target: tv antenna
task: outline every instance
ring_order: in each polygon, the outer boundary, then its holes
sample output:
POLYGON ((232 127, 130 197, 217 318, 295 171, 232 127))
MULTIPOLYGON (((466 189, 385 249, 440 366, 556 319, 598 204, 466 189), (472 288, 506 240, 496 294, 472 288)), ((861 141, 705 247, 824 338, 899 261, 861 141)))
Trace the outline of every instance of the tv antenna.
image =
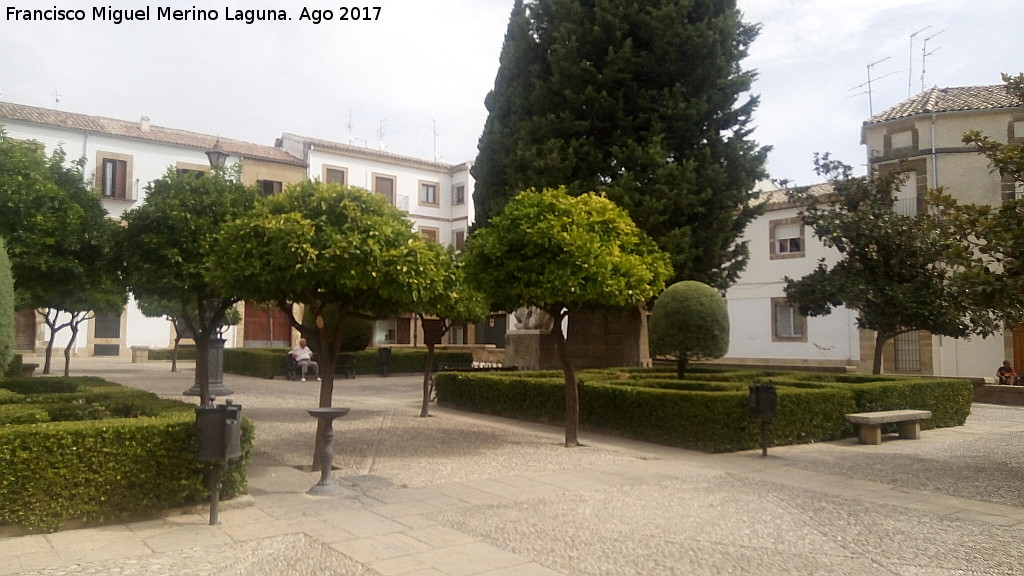
POLYGON ((380 150, 385 150, 386 146, 384 142, 385 130, 384 128, 386 124, 387 117, 385 117, 379 121, 378 136, 378 145, 380 150))
POLYGON ((908 99, 912 96, 913 56, 914 37, 931 27, 931 25, 929 25, 915 32, 910 35, 910 54, 908 76, 908 99))
POLYGON ((877 78, 872 78, 872 68, 880 63, 890 59, 892 57, 887 57, 871 63, 867 65, 867 82, 861 84, 850 89, 850 91, 865 87, 867 87, 866 91, 852 95, 849 97, 865 94, 869 95, 869 115, 873 117, 872 83, 876 81, 896 74, 896 71, 891 72, 877 78))
POLYGON ((56 90, 50 94, 53 96, 55 101, 54 108, 56 109, 58 104, 61 102, 61 94, 57 91, 56 90))
POLYGON ((940 34, 945 30, 941 30, 923 39, 922 46, 921 84, 921 91, 925 91, 925 86, 926 58, 938 51, 941 47, 935 49, 930 52, 927 52, 927 42, 940 34))
POLYGON ((433 152, 434 162, 438 161, 437 146, 437 139, 440 134, 437 129, 437 122, 435 118, 431 117, 432 121, 433 145, 433 152))

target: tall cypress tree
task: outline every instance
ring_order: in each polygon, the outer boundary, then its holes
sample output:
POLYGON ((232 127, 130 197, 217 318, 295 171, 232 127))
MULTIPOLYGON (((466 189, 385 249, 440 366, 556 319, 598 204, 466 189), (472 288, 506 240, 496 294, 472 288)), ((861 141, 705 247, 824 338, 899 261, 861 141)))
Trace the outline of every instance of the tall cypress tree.
POLYGON ((653 0, 639 4, 628 0, 534 0, 514 5, 493 91, 486 97, 490 115, 479 143, 480 153, 472 172, 478 183, 474 195, 478 225, 483 226, 519 190, 564 185, 574 194, 598 190, 626 209, 637 224, 672 256, 677 279, 695 279, 723 289, 733 283, 747 261, 747 246, 738 241, 745 227, 757 214, 753 185, 766 174, 763 168, 768 149, 750 139, 750 123, 758 98, 739 99, 750 89, 755 74, 739 67, 759 27, 744 23, 734 0, 653 0))

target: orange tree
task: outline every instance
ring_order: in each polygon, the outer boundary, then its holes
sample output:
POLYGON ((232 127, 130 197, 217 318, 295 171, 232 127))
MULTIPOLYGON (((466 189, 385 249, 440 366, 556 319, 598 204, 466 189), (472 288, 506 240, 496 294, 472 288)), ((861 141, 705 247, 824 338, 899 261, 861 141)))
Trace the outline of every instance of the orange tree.
POLYGON ((526 305, 545 310, 554 320, 552 329, 565 379, 566 427, 565 446, 578 446, 579 401, 575 369, 566 349, 562 323, 573 311, 591 309, 619 309, 641 305, 662 291, 672 272, 669 255, 658 249, 653 240, 638 228, 625 211, 603 196, 589 193, 573 197, 564 188, 525 191, 511 199, 500 213, 468 238, 466 245, 466 273, 494 305, 507 310, 526 305))
POLYGON ((377 318, 417 309, 421 304, 437 297, 442 290, 440 253, 430 248, 426 240, 411 228, 411 222, 381 196, 359 188, 307 181, 287 187, 283 193, 264 198, 254 211, 226 225, 219 236, 223 249, 214 254, 212 269, 221 288, 254 302, 285 302, 287 311, 295 308, 289 304, 303 304, 314 323, 304 326, 300 318, 292 317, 292 325, 311 341, 317 343, 322 380, 319 407, 332 406, 334 375, 348 320, 357 317, 377 318))

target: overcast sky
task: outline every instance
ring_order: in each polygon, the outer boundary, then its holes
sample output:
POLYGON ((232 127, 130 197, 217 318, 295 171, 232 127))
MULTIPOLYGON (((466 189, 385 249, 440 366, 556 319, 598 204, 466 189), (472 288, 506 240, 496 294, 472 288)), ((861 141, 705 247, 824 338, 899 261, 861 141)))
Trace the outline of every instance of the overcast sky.
MULTIPOLYGON (((343 21, 337 4, 252 0, 229 2, 65 2, 57 7, 85 9, 86 22, 15 22, 9 9, 53 9, 54 1, 0 0, 0 86, 4 101, 129 120, 149 116, 153 124, 268 144, 284 132, 388 149, 396 153, 457 163, 473 159, 486 116, 483 99, 492 87, 512 0, 374 0, 381 8, 377 21, 343 21), (233 10, 286 8, 292 21, 247 23, 226 20, 225 3, 233 10), (92 20, 92 7, 150 8, 150 21, 117 23, 92 20), (212 22, 157 21, 157 7, 215 9, 220 18, 212 22), (334 21, 298 21, 303 8, 333 10, 334 21)), ((869 115, 866 65, 888 58, 872 67, 871 105, 876 113, 920 92, 923 39, 927 38, 925 87, 1000 84, 1000 72, 1024 72, 1020 56, 1024 41, 1019 0, 739 0, 747 21, 762 23, 762 31, 743 67, 759 73, 753 92, 760 95, 754 139, 774 147, 769 159, 772 176, 806 184, 818 181, 812 170, 813 153, 827 151, 855 167, 863 164, 865 153, 859 142, 861 124, 869 115)))

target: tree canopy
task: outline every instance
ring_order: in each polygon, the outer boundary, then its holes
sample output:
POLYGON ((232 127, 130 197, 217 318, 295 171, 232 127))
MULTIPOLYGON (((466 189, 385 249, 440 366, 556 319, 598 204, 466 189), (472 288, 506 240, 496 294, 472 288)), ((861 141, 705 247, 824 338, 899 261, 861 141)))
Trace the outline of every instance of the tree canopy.
POLYGON ((37 308, 45 319, 51 334, 47 347, 43 372, 49 373, 55 335, 65 328, 71 328, 72 335, 65 351, 65 375, 69 370, 70 349, 74 344, 79 326, 96 312, 115 313, 121 311, 128 298, 115 249, 120 228, 108 216, 100 198, 85 181, 82 172, 83 160, 69 161, 61 147, 46 156, 39 142, 10 139, 0 129, 0 234, 7 238, 12 271, 17 283, 17 308, 37 308))
POLYGON ((162 177, 149 183, 146 203, 127 212, 124 216, 125 222, 123 252, 129 284, 137 299, 173 303, 180 308, 180 317, 193 334, 197 350, 196 377, 202 405, 209 403, 209 373, 208 356, 209 342, 224 323, 227 312, 241 297, 212 282, 212 256, 228 247, 217 235, 227 223, 251 211, 258 197, 257 191, 240 183, 237 178, 220 170, 200 174, 178 173, 171 167, 162 177))
POLYGON ((466 272, 492 303, 509 311, 525 305, 541 308, 555 319, 552 328, 566 380, 566 446, 578 445, 578 397, 574 367, 566 351, 562 322, 576 309, 620 309, 643 304, 659 293, 672 273, 669 255, 658 249, 653 240, 639 229, 626 212, 604 196, 592 193, 572 197, 565 188, 523 191, 507 203, 501 213, 493 218, 488 226, 477 231, 466 240, 466 272))
MULTIPOLYGON (((264 198, 254 212, 224 226, 218 240, 223 248, 215 254, 212 263, 221 291, 234 293, 249 301, 302 303, 315 321, 322 378, 320 407, 332 406, 334 371, 347 320, 355 316, 381 317, 412 310, 433 299, 443 288, 438 255, 421 235, 412 230, 410 221, 384 198, 363 189, 306 181, 287 187, 283 193, 264 198)), ((293 327, 307 330, 293 317, 293 327)))
POLYGON ((628 0, 585 1, 581 0, 517 0, 512 11, 493 88, 484 101, 489 113, 472 171, 477 183, 474 198, 478 226, 484 227, 520 189, 565 186, 573 196, 596 190, 626 209, 637 225, 671 255, 676 279, 696 279, 723 289, 734 282, 747 261, 747 246, 740 239, 745 226, 758 214, 753 187, 765 174, 763 167, 768 150, 751 140, 751 118, 759 100, 748 93, 755 75, 739 66, 759 28, 744 22, 734 0, 660 0, 638 4, 628 0))
POLYGON ((429 416, 429 404, 433 386, 433 361, 435 347, 454 326, 463 323, 482 321, 490 311, 486 299, 471 283, 466 274, 462 259, 450 247, 446 248, 438 244, 429 243, 427 247, 437 253, 438 271, 442 288, 432 296, 418 304, 413 310, 419 319, 424 332, 424 339, 428 352, 423 384, 423 393, 420 416, 425 417, 429 416))
POLYGON ((991 333, 991 325, 974 316, 969 300, 952 278, 953 270, 945 264, 946 256, 956 243, 945 226, 932 214, 902 215, 893 209, 900 182, 899 174, 873 174, 868 177, 853 177, 851 167, 832 159, 826 154, 816 158, 816 173, 828 178, 833 188, 832 196, 821 199, 797 188, 790 197, 807 205, 803 212, 804 221, 825 246, 835 248, 839 254, 839 260, 830 266, 823 258, 811 273, 799 279, 786 278, 785 294, 804 315, 819 316, 830 314, 833 308, 842 305, 857 312, 859 328, 876 331, 873 373, 881 373, 882 349, 887 341, 901 333, 923 330, 939 335, 958 337, 991 333))
POLYGON ((671 285, 660 295, 655 303, 650 320, 650 348, 652 355, 673 355, 677 357, 677 374, 680 379, 684 377, 687 363, 690 359, 717 358, 724 356, 729 349, 729 319, 726 301, 718 291, 706 284, 694 281, 683 281, 671 285))

